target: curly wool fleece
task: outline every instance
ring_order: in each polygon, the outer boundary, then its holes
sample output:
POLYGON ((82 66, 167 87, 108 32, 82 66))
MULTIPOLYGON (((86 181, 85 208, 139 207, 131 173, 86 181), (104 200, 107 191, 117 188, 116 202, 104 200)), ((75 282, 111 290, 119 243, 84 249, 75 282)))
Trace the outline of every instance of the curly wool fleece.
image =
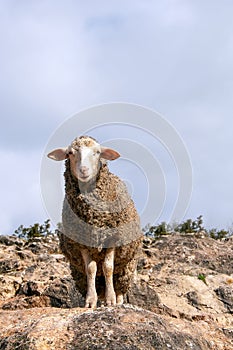
POLYGON ((106 164, 102 164, 93 189, 89 192, 81 193, 78 180, 72 174, 70 168, 70 162, 68 158, 66 161, 66 170, 64 174, 65 178, 65 188, 66 196, 64 201, 62 217, 64 233, 69 237, 82 244, 92 247, 103 247, 107 248, 111 247, 124 245, 141 236, 140 220, 136 210, 134 204, 127 191, 126 185, 116 176, 110 173, 106 164))
MULTIPOLYGON (((125 293, 128 289, 136 269, 138 254, 141 248, 142 234, 140 224, 140 220, 132 200, 123 181, 110 172, 105 161, 101 159, 99 172, 97 177, 94 182, 87 191, 81 192, 78 179, 74 177, 71 171, 69 157, 65 164, 66 167, 64 175, 65 179, 65 196, 62 215, 63 229, 59 234, 61 250, 70 262, 71 271, 77 287, 80 293, 85 296, 87 289, 87 282, 85 268, 81 254, 81 250, 87 249, 94 260, 97 264, 96 285, 97 292, 100 298, 104 296, 105 283, 102 268, 102 263, 104 259, 106 248, 115 247, 114 267, 113 280, 116 294, 125 293)), ((91 139, 79 138, 72 143, 72 148, 77 149, 80 145, 80 143, 87 142, 86 146, 90 146, 91 139)))

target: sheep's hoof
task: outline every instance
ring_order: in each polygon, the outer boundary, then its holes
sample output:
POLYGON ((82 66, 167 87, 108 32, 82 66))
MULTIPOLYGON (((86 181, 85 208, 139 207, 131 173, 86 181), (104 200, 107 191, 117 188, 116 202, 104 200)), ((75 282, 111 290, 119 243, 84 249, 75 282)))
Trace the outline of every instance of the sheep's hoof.
POLYGON ((115 306, 116 304, 116 296, 114 291, 111 292, 107 293, 106 294, 105 298, 106 302, 106 306, 115 306))
POLYGON ((92 295, 88 295, 86 296, 85 305, 86 308, 96 308, 97 304, 97 294, 90 294, 92 295))
POLYGON ((123 294, 118 294, 116 298, 116 304, 118 305, 122 305, 124 301, 123 296, 123 294))

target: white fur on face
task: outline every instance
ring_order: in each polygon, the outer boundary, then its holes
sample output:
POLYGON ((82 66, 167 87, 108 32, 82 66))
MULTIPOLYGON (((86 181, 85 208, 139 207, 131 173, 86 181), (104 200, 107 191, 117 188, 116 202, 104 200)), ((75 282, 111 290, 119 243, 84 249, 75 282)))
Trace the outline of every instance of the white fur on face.
POLYGON ((74 151, 70 156, 71 170, 74 176, 79 180, 83 182, 87 182, 91 180, 97 176, 99 169, 100 163, 99 163, 101 151, 101 147, 96 142, 96 144, 90 147, 85 146, 81 146, 79 149, 74 151))

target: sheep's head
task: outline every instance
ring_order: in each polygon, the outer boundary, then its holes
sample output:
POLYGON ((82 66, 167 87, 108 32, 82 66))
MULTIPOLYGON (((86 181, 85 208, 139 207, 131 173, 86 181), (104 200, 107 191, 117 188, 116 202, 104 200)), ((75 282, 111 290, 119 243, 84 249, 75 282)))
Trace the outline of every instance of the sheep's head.
POLYGON ((72 173, 79 181, 86 183, 95 178, 96 178, 100 168, 100 159, 103 158, 107 160, 113 160, 119 158, 120 154, 114 150, 109 148, 103 147, 94 139, 88 136, 82 136, 75 139, 71 144, 71 145, 65 148, 59 148, 54 150, 48 154, 48 157, 52 159, 57 161, 61 161, 70 158, 70 165, 72 173))

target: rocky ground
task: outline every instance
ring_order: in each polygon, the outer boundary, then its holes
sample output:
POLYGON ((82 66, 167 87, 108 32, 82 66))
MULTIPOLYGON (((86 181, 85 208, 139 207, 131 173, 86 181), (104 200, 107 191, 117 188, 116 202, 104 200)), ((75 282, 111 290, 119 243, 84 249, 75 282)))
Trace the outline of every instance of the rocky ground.
POLYGON ((59 250, 57 237, 52 235, 45 238, 39 238, 29 241, 7 236, 0 236, 0 349, 30 349, 34 350, 53 349, 133 349, 181 350, 216 349, 233 350, 233 239, 218 241, 207 237, 203 234, 195 235, 174 234, 155 241, 145 237, 143 249, 138 265, 138 275, 125 299, 125 305, 113 308, 98 307, 95 311, 83 308, 84 301, 77 291, 70 275, 69 265, 59 250))

